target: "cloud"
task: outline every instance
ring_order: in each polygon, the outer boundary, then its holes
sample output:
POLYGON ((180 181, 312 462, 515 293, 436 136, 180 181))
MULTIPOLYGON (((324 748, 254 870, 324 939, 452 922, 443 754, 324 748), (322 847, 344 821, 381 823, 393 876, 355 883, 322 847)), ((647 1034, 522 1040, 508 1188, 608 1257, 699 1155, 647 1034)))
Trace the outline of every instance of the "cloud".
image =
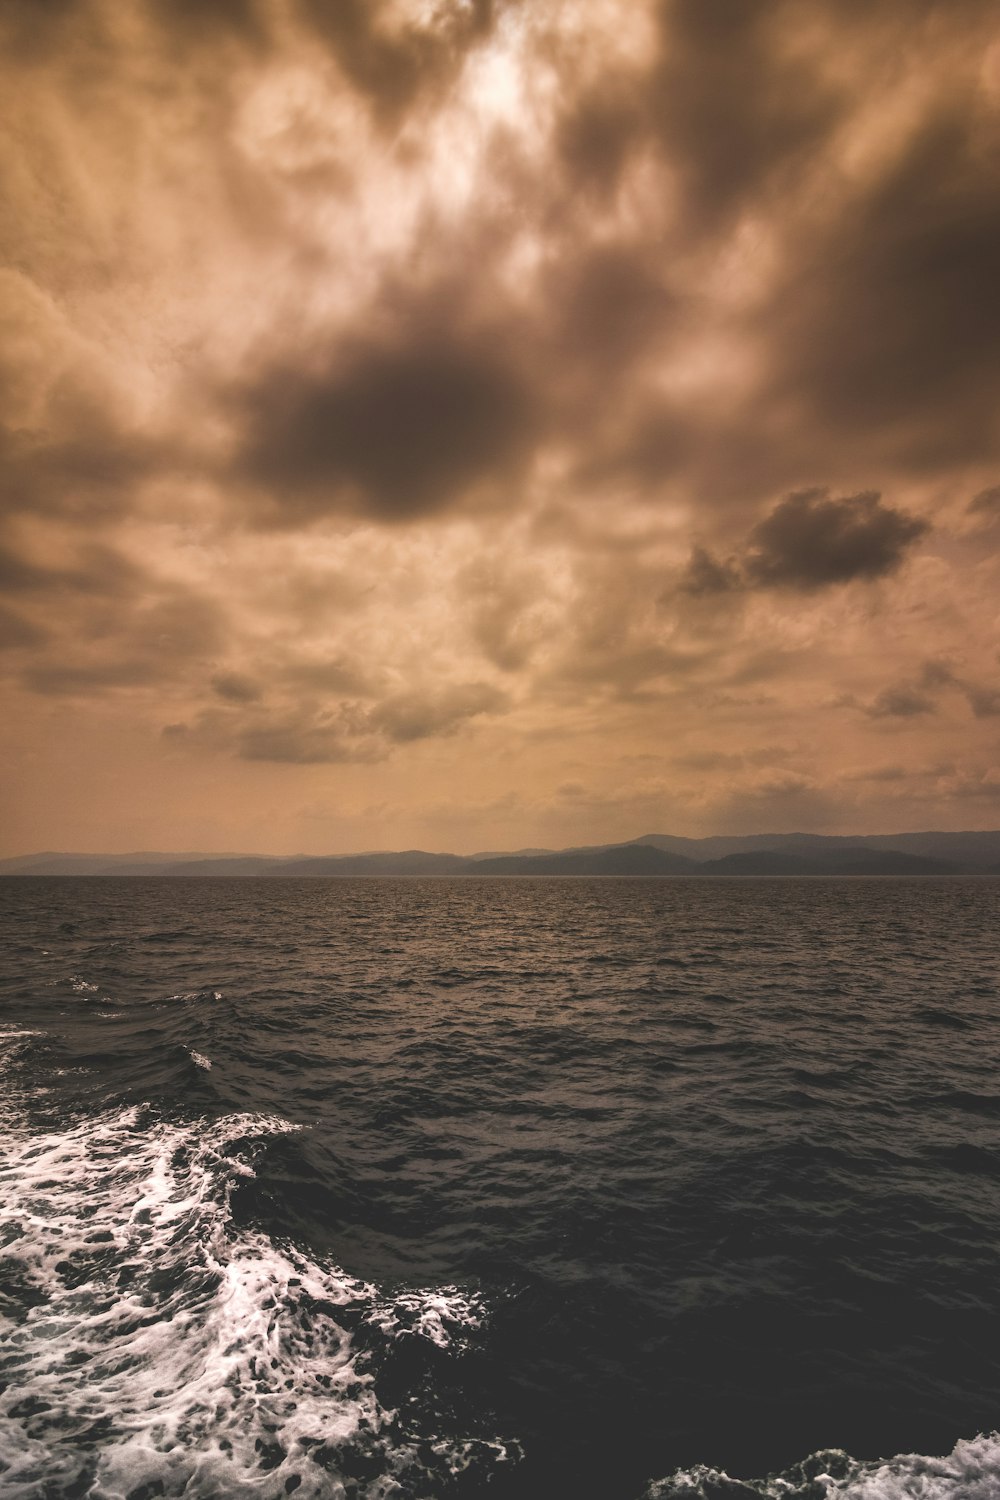
POLYGON ((884 689, 865 711, 873 718, 908 718, 933 713, 935 709, 935 703, 930 696, 912 687, 901 686, 884 689))
POLYGON ((556 142, 561 158, 561 164, 569 173, 574 185, 602 196, 609 194, 617 185, 641 132, 640 101, 631 79, 604 79, 594 88, 571 94, 557 129, 556 142))
POLYGON ((1000 687, 966 684, 965 689, 972 712, 976 718, 991 718, 1000 715, 1000 687))
POLYGON ((26 662, 19 679, 31 692, 47 696, 93 698, 112 692, 161 687, 170 683, 184 683, 193 667, 201 667, 223 644, 226 632, 224 613, 214 601, 171 586, 161 586, 161 590, 123 604, 112 596, 102 601, 103 613, 86 616, 86 629, 73 631, 73 617, 63 617, 61 637, 50 637, 49 653, 26 662))
POLYGON ((26 619, 17 612, 0 605, 0 649, 5 650, 41 646, 49 639, 49 634, 39 626, 26 619))
POLYGON ((170 674, 169 665, 143 656, 91 662, 64 663, 50 662, 30 666, 23 674, 23 682, 35 693, 60 697, 81 695, 90 698, 110 690, 148 687, 161 681, 170 674))
MULTIPOLYGON (((614 244, 585 251, 576 262, 560 263, 552 277, 551 306, 555 314, 555 354, 572 365, 579 362, 593 369, 605 383, 609 372, 640 357, 649 347, 661 345, 679 311, 660 267, 644 247, 614 244)), ((606 398, 606 382, 602 387, 606 398)))
POLYGON ((913 777, 922 774, 918 771, 912 771, 898 764, 889 763, 880 765, 866 766, 844 774, 845 781, 886 784, 905 783, 913 777))
POLYGON ((1000 519, 1000 485, 993 485, 977 493, 967 506, 967 514, 980 518, 988 524, 1000 519))
POLYGON ((115 549, 97 544, 83 545, 71 566, 53 567, 40 563, 0 543, 0 591, 31 594, 48 591, 60 591, 107 596, 119 596, 135 592, 147 581, 143 570, 115 549))
MULTIPOLYGON (((0 644, 12 708, 0 716, 0 739, 16 746, 38 828, 80 801, 55 752, 52 723, 72 720, 98 760, 176 780, 174 806, 188 809, 200 762, 227 757, 227 790, 212 792, 239 827, 264 786, 294 787, 297 767, 317 766, 315 794, 371 807, 445 808, 459 779, 472 805, 512 808, 514 842, 534 843, 546 827, 586 840, 592 808, 610 839, 662 806, 673 820, 849 820, 867 793, 840 768, 882 764, 889 739, 929 766, 952 754, 973 780, 995 760, 997 558, 982 542, 1000 513, 999 206, 990 167, 1000 142, 993 0, 801 0, 605 0, 593 5, 492 0, 0 0, 6 83, 0 102, 0 497, 0 644), (546 822, 568 784, 581 786, 578 822, 546 822), (754 779, 778 741, 792 782, 754 779), (670 775, 635 801, 630 777, 664 769, 670 775)), ((948 819, 945 781, 935 804, 900 786, 900 817, 948 819)), ((866 818, 896 789, 872 785, 866 818)))
POLYGON ((901 564, 909 547, 929 530, 928 522, 882 504, 879 495, 871 491, 835 500, 824 491, 807 491, 788 495, 750 534, 744 561, 745 572, 752 585, 810 590, 860 579, 870 580, 892 574, 901 564))
POLYGON ((959 685, 953 662, 947 658, 937 657, 925 659, 920 672, 920 686, 926 689, 935 689, 959 685))
POLYGON ((472 0, 469 4, 437 6, 432 25, 421 24, 420 14, 372 0, 299 0, 298 11, 316 35, 328 46, 348 79, 372 104, 377 116, 390 124, 424 92, 439 89, 452 79, 469 49, 485 41, 492 29, 495 13, 502 7, 493 0, 472 0))
POLYGON ((262 5, 256 0, 148 0, 148 8, 163 32, 175 42, 183 46, 210 45, 232 39, 259 45, 265 41, 266 29, 262 5))
POLYGON ((693 548, 687 565, 682 576, 680 587, 682 592, 695 596, 727 593, 740 588, 743 582, 738 568, 733 561, 719 561, 703 546, 698 545, 693 548))
POLYGON ((862 187, 829 227, 803 240, 798 257, 763 315, 770 320, 773 357, 772 398, 795 400, 808 427, 864 443, 866 451, 894 459, 912 473, 934 473, 950 463, 992 459, 996 453, 996 337, 1000 322, 1000 292, 994 270, 1000 255, 1000 202, 987 188, 982 166, 986 154, 997 149, 997 128, 970 82, 966 100, 948 93, 931 108, 885 173, 862 187))
POLYGON ((941 657, 926 659, 915 682, 905 683, 885 689, 863 710, 872 717, 912 717, 941 711, 944 691, 951 689, 963 696, 975 719, 988 719, 1000 715, 1000 688, 976 680, 957 670, 952 661, 941 657))
POLYGON ((291 712, 275 719, 249 724, 240 731, 236 739, 236 752, 240 759, 298 765, 358 763, 379 759, 384 753, 371 738, 356 733, 349 716, 341 712, 311 716, 306 712, 291 712))
POLYGON ((832 128, 845 106, 841 92, 804 58, 777 46, 779 29, 786 23, 779 10, 765 0, 749 0, 735 8, 725 0, 674 0, 659 7, 663 30, 661 57, 651 76, 647 117, 667 159, 680 174, 687 224, 718 232, 736 213, 776 188, 781 174, 809 164, 809 157, 832 128))
POLYGON ((724 593, 740 587, 788 589, 810 592, 858 580, 871 581, 897 572, 911 546, 931 529, 926 521, 901 510, 885 506, 875 491, 833 499, 825 489, 789 493, 750 532, 740 554, 721 562, 701 546, 694 548, 680 584, 682 591, 694 595, 724 593))
POLYGON ((223 700, 236 703, 248 703, 257 701, 261 696, 261 689, 258 683, 241 674, 233 672, 217 673, 211 680, 211 688, 223 700))
POLYGON ((0 34, 16 60, 23 63, 34 64, 66 42, 78 17, 89 9, 78 0, 49 0, 40 6, 32 0, 3 0, 0 10, 0 34))
POLYGON ((367 722, 371 727, 381 732, 392 742, 401 743, 452 734, 466 721, 481 715, 504 713, 509 707, 509 697, 498 688, 479 682, 457 683, 444 691, 424 693, 410 692, 394 695, 386 699, 370 712, 367 722))
POLYGON ((536 421, 527 390, 501 358, 473 343, 427 335, 391 346, 364 345, 315 373, 285 366, 271 367, 236 394, 241 436, 233 470, 261 496, 260 512, 271 524, 296 525, 339 511, 357 510, 382 522, 398 523, 442 511, 479 485, 510 477, 527 456, 536 421))
MULTIPOLYGON (((507 696, 487 683, 458 681, 447 687, 390 694, 371 707, 349 699, 327 703, 285 692, 284 701, 272 708, 262 705, 259 694, 253 697, 221 693, 225 706, 206 707, 189 722, 172 722, 161 728, 161 734, 188 749, 230 753, 246 761, 304 765, 337 764, 370 764, 383 761, 397 748, 419 740, 450 738, 473 718, 504 713, 510 706, 507 696)), ((274 684, 279 694, 283 684, 274 684)))

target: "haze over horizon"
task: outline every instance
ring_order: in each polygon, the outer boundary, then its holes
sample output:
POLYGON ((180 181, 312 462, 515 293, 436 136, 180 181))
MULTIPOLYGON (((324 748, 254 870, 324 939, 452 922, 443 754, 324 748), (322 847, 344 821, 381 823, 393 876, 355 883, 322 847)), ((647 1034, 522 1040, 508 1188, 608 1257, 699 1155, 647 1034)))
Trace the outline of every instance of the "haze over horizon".
POLYGON ((1000 825, 1000 196, 1000 42, 987 0, 887 0, 872 8, 847 0, 559 0, 532 7, 523 0, 183 0, 1 0, 0 255, 0 857, 48 849, 250 849, 265 854, 420 848, 467 852, 627 841, 642 827, 680 834, 991 829, 1000 825))

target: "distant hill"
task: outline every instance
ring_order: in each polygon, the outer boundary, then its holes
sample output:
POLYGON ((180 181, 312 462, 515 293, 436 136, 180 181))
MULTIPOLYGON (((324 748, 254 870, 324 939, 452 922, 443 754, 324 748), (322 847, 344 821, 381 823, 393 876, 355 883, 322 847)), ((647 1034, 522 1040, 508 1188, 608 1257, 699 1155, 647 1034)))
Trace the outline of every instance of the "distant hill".
MULTIPOLYGON (((193 851, 185 852, 155 852, 143 851, 124 854, 63 853, 49 852, 0 859, 0 875, 154 875, 190 873, 191 866, 249 863, 267 864, 281 862, 264 857, 235 855, 207 855, 193 851)), ((210 873, 202 868, 198 873, 210 873)))
POLYGON ((143 852, 115 855, 46 852, 0 860, 0 876, 209 877, 447 877, 590 876, 725 878, 760 876, 931 876, 1000 874, 1000 832, 930 832, 895 835, 832 836, 804 833, 688 838, 653 833, 619 844, 466 856, 415 850, 307 857, 143 852))
POLYGON ((475 861, 473 870, 466 872, 480 875, 581 875, 652 876, 700 874, 700 868, 693 860, 643 844, 634 843, 535 856, 505 856, 475 861))
POLYGON ((967 871, 979 869, 985 872, 1000 864, 1000 832, 939 832, 837 836, 807 833, 712 836, 701 839, 691 839, 659 834, 643 835, 637 842, 677 853, 706 864, 732 854, 767 851, 800 856, 812 856, 846 850, 854 853, 859 849, 879 850, 941 860, 967 871))
POLYGON ((270 873, 288 876, 426 876, 463 874, 470 862, 469 858, 448 854, 438 854, 417 850, 409 850, 396 853, 389 852, 337 857, 299 859, 287 862, 270 873))
POLYGON ((769 850, 752 850, 736 852, 697 866, 698 873, 706 876, 791 875, 810 876, 833 875, 951 875, 963 872, 954 863, 900 852, 848 846, 844 848, 796 854, 769 850))

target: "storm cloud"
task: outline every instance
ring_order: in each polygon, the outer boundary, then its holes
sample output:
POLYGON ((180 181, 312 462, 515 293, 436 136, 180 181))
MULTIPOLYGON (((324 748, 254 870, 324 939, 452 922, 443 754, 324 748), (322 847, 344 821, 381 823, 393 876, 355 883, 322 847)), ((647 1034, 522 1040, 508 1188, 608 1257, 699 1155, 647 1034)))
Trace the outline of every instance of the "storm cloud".
POLYGON ((321 0, 0 0, 4 85, 0 98, 0 686, 0 737, 12 846, 98 845, 113 824, 130 845, 313 848, 456 842, 468 848, 632 837, 635 817, 681 833, 819 819, 831 830, 950 821, 996 823, 1000 281, 1000 219, 993 167, 1000 144, 1000 52, 988 1, 602 0, 602 4, 321 0))
POLYGON ((394 348, 367 347, 315 375, 280 367, 268 371, 239 396, 241 435, 234 471, 266 496, 274 521, 293 525, 334 510, 357 508, 385 522, 401 521, 439 511, 477 485, 508 477, 525 454, 534 425, 531 401, 514 374, 487 352, 434 338, 394 348))
POLYGON ((879 494, 873 492, 833 499, 824 491, 791 494, 750 532, 744 567, 751 584, 810 589, 861 579, 886 577, 900 566, 909 547, 928 531, 928 522, 882 504, 879 494))
POLYGON ((693 549, 683 580, 684 591, 694 594, 724 593, 737 588, 777 588, 808 592, 846 583, 884 578, 898 570, 912 546, 931 529, 926 520, 883 505, 877 492, 832 498, 826 490, 794 492, 783 499, 752 529, 741 551, 720 562, 701 546, 693 549))

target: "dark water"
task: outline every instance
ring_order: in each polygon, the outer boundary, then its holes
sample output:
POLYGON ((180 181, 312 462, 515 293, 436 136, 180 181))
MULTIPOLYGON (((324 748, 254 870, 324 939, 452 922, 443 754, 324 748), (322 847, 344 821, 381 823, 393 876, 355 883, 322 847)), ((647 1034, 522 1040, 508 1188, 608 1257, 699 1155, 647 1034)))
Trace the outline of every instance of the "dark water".
POLYGON ((2 1054, 0 1494, 21 1500, 66 1497, 474 1497, 774 1497, 983 1500, 1000 1496, 1000 1029, 1000 881, 298 881, 9 879, 0 883, 2 1054))

